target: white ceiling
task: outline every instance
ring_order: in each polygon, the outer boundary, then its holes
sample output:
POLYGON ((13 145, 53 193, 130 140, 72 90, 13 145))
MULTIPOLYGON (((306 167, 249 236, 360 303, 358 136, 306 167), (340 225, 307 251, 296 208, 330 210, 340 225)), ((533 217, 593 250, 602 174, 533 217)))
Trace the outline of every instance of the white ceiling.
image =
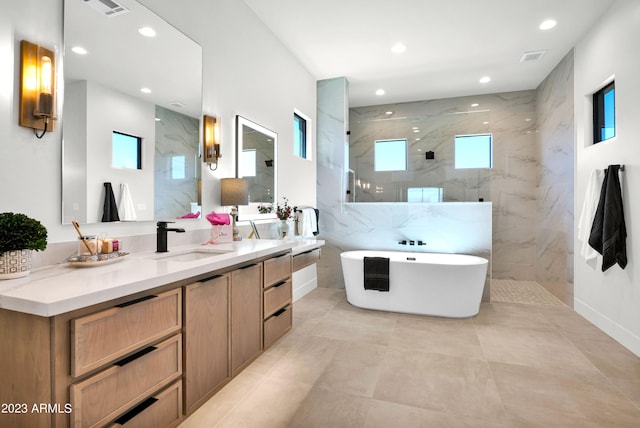
POLYGON ((549 73, 615 0, 305 0, 243 0, 318 80, 345 76, 349 82, 350 103, 352 107, 531 89, 535 89, 549 73), (548 50, 539 61, 519 62, 523 52, 548 50), (542 32, 537 26, 548 17, 558 21, 556 28, 542 32), (408 46, 404 54, 393 54, 390 49, 398 41, 408 46), (492 80, 486 84, 478 83, 481 76, 490 76, 492 80), (385 90, 385 96, 376 96, 375 91, 380 88, 385 90))

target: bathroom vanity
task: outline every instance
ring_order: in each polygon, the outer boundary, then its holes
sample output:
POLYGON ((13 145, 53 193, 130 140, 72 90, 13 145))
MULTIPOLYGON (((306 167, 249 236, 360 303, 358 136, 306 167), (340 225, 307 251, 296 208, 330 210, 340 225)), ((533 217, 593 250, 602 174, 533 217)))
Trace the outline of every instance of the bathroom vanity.
POLYGON ((0 335, 5 348, 0 355, 0 370, 2 374, 0 426, 25 427, 64 427, 115 426, 154 427, 175 426, 205 402, 292 327, 292 268, 312 264, 324 241, 294 241, 248 240, 212 246, 197 245, 173 249, 167 254, 150 253, 132 254, 117 263, 93 268, 75 268, 63 264, 36 270, 29 277, 0 283, 0 335))

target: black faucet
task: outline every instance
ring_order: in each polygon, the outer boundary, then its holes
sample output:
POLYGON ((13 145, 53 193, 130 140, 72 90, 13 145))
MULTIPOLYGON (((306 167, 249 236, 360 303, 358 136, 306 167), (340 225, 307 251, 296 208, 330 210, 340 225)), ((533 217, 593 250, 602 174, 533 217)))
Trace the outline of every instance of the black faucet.
POLYGON ((157 224, 157 248, 156 252, 161 253, 168 252, 167 245, 167 232, 172 231, 179 233, 183 233, 186 231, 182 228, 167 228, 168 223, 173 223, 175 222, 162 221, 158 221, 157 224))

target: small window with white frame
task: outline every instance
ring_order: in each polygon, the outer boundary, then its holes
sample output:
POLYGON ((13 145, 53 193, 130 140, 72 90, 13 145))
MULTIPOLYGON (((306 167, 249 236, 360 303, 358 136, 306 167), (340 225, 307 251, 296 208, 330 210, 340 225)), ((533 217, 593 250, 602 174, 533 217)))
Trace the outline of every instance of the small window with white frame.
POLYGON ((374 147, 374 171, 407 171, 407 139, 394 139, 392 140, 376 140, 374 147))
POLYGON ((492 167, 492 134, 475 134, 471 135, 455 135, 455 148, 454 163, 455 169, 484 169, 492 167))
POLYGON ((294 139, 294 155, 304 159, 311 159, 311 139, 310 135, 311 127, 310 125, 311 121, 308 117, 296 109, 295 108, 293 117, 294 139))

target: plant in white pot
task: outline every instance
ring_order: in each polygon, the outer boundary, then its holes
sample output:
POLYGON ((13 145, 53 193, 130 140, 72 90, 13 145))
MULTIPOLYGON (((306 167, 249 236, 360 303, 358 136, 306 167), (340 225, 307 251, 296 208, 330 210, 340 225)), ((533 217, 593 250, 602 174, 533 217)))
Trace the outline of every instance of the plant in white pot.
POLYGON ((25 215, 8 212, 0 213, 0 279, 10 279, 23 277, 29 275, 31 268, 31 256, 33 250, 40 251, 45 249, 47 244, 47 230, 40 222, 25 215))

